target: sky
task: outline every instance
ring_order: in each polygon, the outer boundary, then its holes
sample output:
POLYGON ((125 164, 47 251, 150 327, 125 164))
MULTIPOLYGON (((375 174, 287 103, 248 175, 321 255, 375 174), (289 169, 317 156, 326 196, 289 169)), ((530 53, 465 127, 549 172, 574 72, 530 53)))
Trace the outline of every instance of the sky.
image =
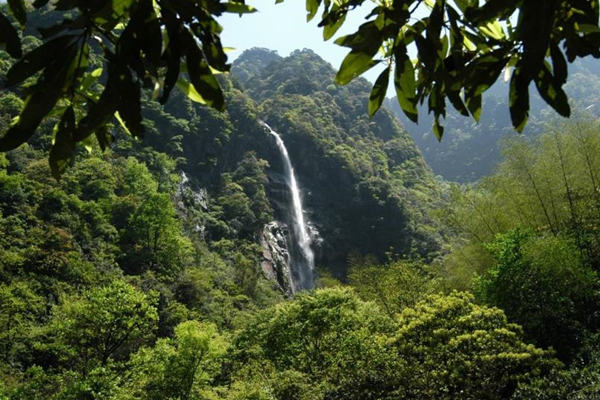
MULTIPOLYGON (((310 24, 306 22, 305 0, 286 0, 280 4, 274 4, 275 0, 264 0, 254 1, 250 0, 246 3, 256 8, 258 12, 244 15, 240 18, 237 14, 228 14, 218 19, 224 28, 221 38, 224 46, 237 48, 234 52, 229 53, 231 62, 245 50, 254 47, 262 47, 278 51, 279 55, 286 56, 295 50, 307 48, 312 50, 338 69, 349 49, 334 44, 335 38, 355 32, 360 25, 365 22, 365 18, 369 13, 372 7, 364 6, 349 13, 345 23, 335 37, 324 43, 322 36, 322 29, 317 26, 321 10, 310 24)), ((378 70, 371 70, 364 76, 373 82, 378 76, 378 70)))

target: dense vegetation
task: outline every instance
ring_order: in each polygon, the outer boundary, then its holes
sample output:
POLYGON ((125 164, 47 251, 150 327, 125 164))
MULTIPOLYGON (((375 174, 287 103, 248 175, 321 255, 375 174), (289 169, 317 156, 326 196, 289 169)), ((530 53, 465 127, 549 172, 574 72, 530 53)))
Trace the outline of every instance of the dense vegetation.
MULTIPOLYGON (((482 112, 479 123, 454 111, 449 111, 444 120, 446 131, 443 141, 439 141, 431 131, 430 127, 434 118, 428 114, 425 106, 420 107, 420 120, 418 125, 407 119, 394 99, 386 99, 386 106, 401 120, 403 125, 417 144, 428 164, 435 173, 450 181, 465 182, 473 182, 493 172, 495 166, 501 159, 501 139, 507 136, 517 136, 510 126, 510 117, 507 107, 507 99, 508 83, 499 82, 487 92, 487 96, 483 101, 482 112)), ((575 115, 586 113, 598 114, 600 110, 597 106, 600 102, 600 69, 597 62, 591 59, 574 62, 565 90, 571 99, 575 115)), ((557 116, 555 112, 545 105, 539 95, 532 94, 531 101, 530 121, 522 134, 529 136, 538 136, 544 129, 544 124, 557 116)))
POLYGON ((343 87, 334 84, 334 69, 310 50, 296 51, 290 57, 282 58, 266 50, 252 49, 241 55, 234 65, 233 74, 243 78, 247 94, 258 102, 263 119, 280 132, 287 144, 301 183, 307 191, 305 201, 311 212, 311 219, 324 239, 321 251, 323 263, 344 275, 347 255, 354 251, 365 254, 372 254, 383 260, 386 253, 432 259, 439 248, 439 238, 426 211, 438 200, 440 194, 430 171, 410 137, 401 128, 390 112, 384 109, 371 120, 367 114, 366 108, 369 84, 366 80, 358 80, 343 87), (265 66, 259 73, 255 73, 249 66, 265 66))
MULTIPOLYGON (((178 91, 165 106, 143 96, 145 140, 120 140, 128 133, 120 126, 110 127, 115 140, 104 152, 94 139, 76 151, 76 160, 66 168, 60 182, 53 178, 47 162, 58 118, 48 119, 27 144, 0 156, 0 399, 66 400, 179 399, 279 400, 388 399, 587 399, 600 395, 600 187, 600 142, 598 121, 592 117, 549 126, 539 138, 506 141, 498 172, 467 188, 435 180, 412 140, 387 110, 381 110, 372 121, 366 113, 370 84, 359 79, 342 88, 334 83, 335 70, 310 51, 299 51, 285 58, 258 48, 240 57, 231 76, 219 79, 229 106, 224 114, 197 105, 178 91), (263 238, 268 223, 285 222, 287 205, 280 158, 259 121, 259 116, 280 132, 289 148, 318 237, 316 243, 319 287, 290 298, 279 281, 267 279, 263 238)), ((18 93, 0 92, 0 129, 5 130, 22 106, 18 93)), ((13 62, 0 51, 0 81, 13 62)), ((38 39, 27 35, 22 42, 35 48, 38 39)))
MULTIPOLYGON (((22 100, 19 115, 0 137, 0 151, 10 151, 31 140, 44 120, 50 117, 60 117, 49 158, 54 177, 59 178, 79 145, 86 145, 95 136, 103 149, 111 142, 111 136, 107 128, 111 120, 118 120, 133 137, 142 137, 145 131, 142 112, 144 92, 151 87, 153 98, 164 104, 176 86, 195 101, 221 111, 225 110, 226 96, 217 76, 231 69, 221 39, 222 27, 216 19, 225 13, 245 14, 257 11, 242 0, 130 0, 108 1, 71 0, 9 0, 0 9, 0 46, 17 62, 7 75, 6 84, 13 89, 31 79, 27 91, 17 93, 22 100), (38 30, 43 41, 26 49, 18 29, 38 30), (40 26, 39 13, 47 17, 40 26)), ((446 114, 448 101, 459 114, 479 120, 482 109, 483 94, 497 81, 503 70, 510 81, 508 101, 512 126, 521 132, 527 123, 530 109, 530 87, 534 85, 544 101, 562 116, 569 117, 571 110, 565 90, 570 62, 590 56, 600 58, 599 5, 597 1, 575 0, 557 0, 542 4, 517 0, 492 0, 481 3, 476 0, 406 0, 377 2, 355 33, 337 38, 335 43, 350 49, 336 75, 336 83, 345 85, 377 65, 384 67, 369 93, 368 111, 371 116, 382 106, 391 80, 395 88, 400 108, 411 121, 418 122, 419 106, 426 103, 434 117, 433 132, 440 139, 445 131, 440 121, 446 114)), ((356 12, 366 0, 306 0, 307 21, 311 21, 321 11, 320 23, 325 41, 331 39, 345 23, 348 13, 356 12)))

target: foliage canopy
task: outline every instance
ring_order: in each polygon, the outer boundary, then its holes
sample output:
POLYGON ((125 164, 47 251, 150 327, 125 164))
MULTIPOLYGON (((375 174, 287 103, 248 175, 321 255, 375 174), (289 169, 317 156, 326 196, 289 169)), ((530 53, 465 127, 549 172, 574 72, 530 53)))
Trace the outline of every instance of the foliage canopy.
MULTIPOLYGON (((114 139, 106 125, 114 117, 131 136, 140 137, 144 132, 141 104, 143 89, 152 92, 152 97, 165 102, 176 85, 193 100, 221 110, 225 107, 224 95, 216 75, 228 71, 230 66, 219 36, 223 29, 214 18, 226 12, 243 14, 256 11, 242 1, 143 0, 101 1, 73 0, 35 0, 31 5, 23 0, 12 0, 7 3, 12 17, 25 29, 32 8, 53 7, 55 17, 48 26, 36 27, 44 43, 23 55, 18 32, 4 13, 0 13, 0 40, 8 53, 19 60, 7 74, 7 87, 27 86, 20 94, 25 100, 19 116, 0 140, 0 152, 13 149, 29 140, 45 117, 56 117, 59 121, 56 125, 50 160, 55 178, 63 173, 77 143, 90 141, 93 133, 103 149, 114 139)), ((369 101, 369 113, 373 116, 383 102, 392 73, 399 103, 407 116, 414 121, 418 120, 417 104, 427 101, 429 112, 434 114, 434 132, 440 139, 444 131, 439 118, 446 116, 446 99, 462 114, 480 119, 483 94, 505 70, 510 80, 510 107, 513 125, 521 131, 527 122, 529 107, 529 86, 533 82, 545 101, 563 116, 571 115, 568 100, 562 88, 568 77, 568 62, 589 55, 600 57, 599 5, 597 0, 544 1, 491 0, 481 4, 476 0, 425 0, 430 13, 422 18, 415 18, 415 12, 423 4, 423 0, 379 1, 366 22, 353 34, 338 38, 335 43, 351 49, 338 71, 337 82, 344 85, 379 63, 387 66, 374 85, 369 101), (415 46, 418 58, 411 61, 409 49, 415 46)), ((312 20, 323 5, 321 23, 324 39, 331 39, 343 24, 348 13, 363 4, 364 0, 329 1, 306 0, 307 19, 312 20)))

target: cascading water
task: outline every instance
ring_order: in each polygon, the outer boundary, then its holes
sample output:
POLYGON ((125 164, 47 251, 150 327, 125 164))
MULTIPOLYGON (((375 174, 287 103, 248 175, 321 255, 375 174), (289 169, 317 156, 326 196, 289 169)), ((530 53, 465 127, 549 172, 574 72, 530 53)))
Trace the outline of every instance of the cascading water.
POLYGON ((311 248, 312 239, 309 233, 308 226, 304 216, 304 211, 302 205, 301 195, 290 159, 287 150, 283 141, 277 132, 264 122, 260 121, 261 124, 266 127, 270 134, 275 138, 277 146, 281 154, 285 171, 286 182, 290 189, 292 200, 292 235, 299 250, 299 257, 295 257, 291 261, 291 266, 293 277, 293 288, 294 292, 305 289, 312 289, 314 282, 314 254, 311 248))

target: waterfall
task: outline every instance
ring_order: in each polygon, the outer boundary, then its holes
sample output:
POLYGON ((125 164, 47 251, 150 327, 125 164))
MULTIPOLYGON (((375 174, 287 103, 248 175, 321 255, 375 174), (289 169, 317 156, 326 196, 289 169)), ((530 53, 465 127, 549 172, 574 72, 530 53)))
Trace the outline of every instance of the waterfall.
POLYGON ((304 289, 310 289, 313 287, 314 273, 314 254, 311 248, 312 239, 304 215, 300 190, 298 186, 294 171, 285 145, 278 133, 274 131, 271 127, 262 121, 259 122, 268 129, 269 133, 275 138, 277 146, 281 154, 284 166, 286 182, 290 190, 292 199, 292 236, 299 250, 300 259, 297 257, 291 261, 291 267, 294 280, 293 284, 294 292, 304 289))

